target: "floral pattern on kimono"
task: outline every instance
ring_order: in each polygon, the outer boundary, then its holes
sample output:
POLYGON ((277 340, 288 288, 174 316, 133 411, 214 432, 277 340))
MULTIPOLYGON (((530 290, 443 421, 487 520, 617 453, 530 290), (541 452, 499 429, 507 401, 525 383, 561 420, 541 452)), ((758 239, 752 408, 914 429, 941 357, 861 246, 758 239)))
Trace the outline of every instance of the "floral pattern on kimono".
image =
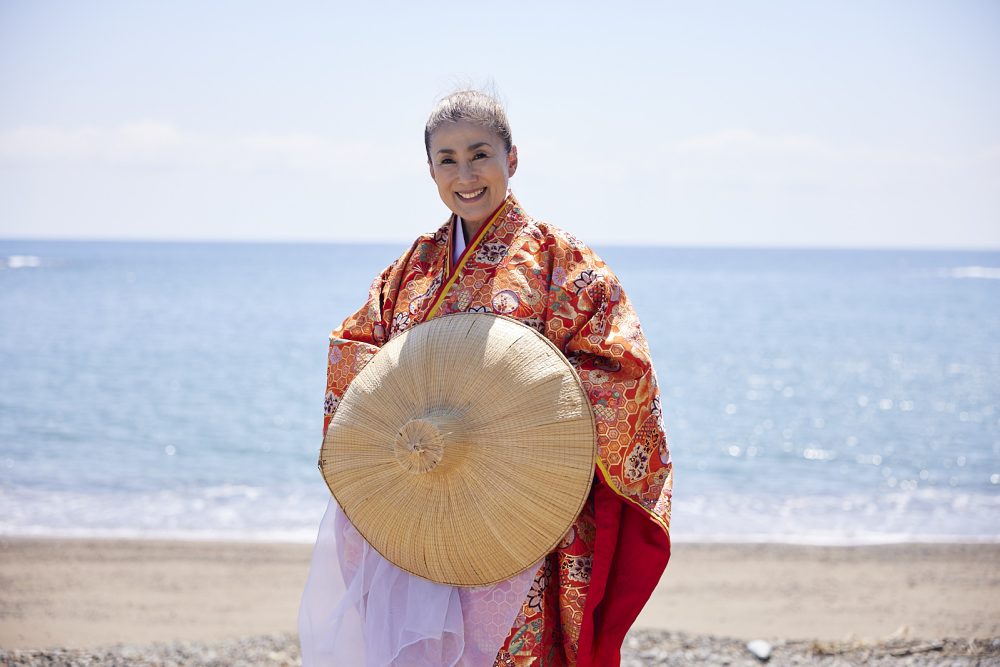
POLYGON ((366 304, 331 334, 324 430, 350 382, 388 339, 421 321, 460 312, 492 312, 506 315, 538 330, 560 349, 578 372, 593 409, 597 433, 598 457, 592 494, 560 545, 545 558, 497 661, 496 665, 617 665, 621 640, 658 580, 669 556, 672 464, 663 428, 659 389, 648 348, 637 317, 616 276, 595 253, 570 234, 527 215, 511 195, 469 243, 456 263, 451 257, 453 221, 422 237, 373 281, 366 304), (633 586, 638 594, 624 596, 614 593, 621 586, 633 586))

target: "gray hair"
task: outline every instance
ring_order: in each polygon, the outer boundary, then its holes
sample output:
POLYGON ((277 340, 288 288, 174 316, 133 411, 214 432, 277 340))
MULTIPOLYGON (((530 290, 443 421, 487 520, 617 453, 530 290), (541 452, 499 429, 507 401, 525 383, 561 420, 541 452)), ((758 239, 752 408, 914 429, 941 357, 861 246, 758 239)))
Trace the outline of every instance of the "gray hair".
POLYGON ((425 126, 424 140, 428 159, 430 161, 430 144, 432 134, 443 124, 449 122, 470 121, 481 125, 496 133, 503 142, 507 153, 511 151, 513 145, 510 125, 505 111, 501 103, 493 96, 478 90, 464 89, 453 93, 442 99, 432 111, 425 126))

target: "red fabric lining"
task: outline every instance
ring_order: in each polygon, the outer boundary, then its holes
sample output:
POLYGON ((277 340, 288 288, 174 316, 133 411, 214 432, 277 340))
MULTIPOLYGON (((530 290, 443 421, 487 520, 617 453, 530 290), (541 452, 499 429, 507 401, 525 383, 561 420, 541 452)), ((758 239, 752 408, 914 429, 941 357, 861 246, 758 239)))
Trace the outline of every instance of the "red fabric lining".
POLYGON ((624 637, 655 588, 669 560, 670 542, 668 534, 647 515, 614 493, 599 475, 594 488, 595 519, 597 526, 592 570, 578 646, 577 667, 619 667, 620 651, 624 637))

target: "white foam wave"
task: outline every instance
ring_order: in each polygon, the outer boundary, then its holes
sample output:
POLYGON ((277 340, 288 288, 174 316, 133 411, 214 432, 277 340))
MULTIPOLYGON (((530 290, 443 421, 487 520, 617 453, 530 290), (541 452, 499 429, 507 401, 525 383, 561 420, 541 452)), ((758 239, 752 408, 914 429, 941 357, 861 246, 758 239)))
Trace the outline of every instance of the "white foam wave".
POLYGON ((124 492, 98 493, 33 489, 0 489, 0 535, 35 537, 70 537, 297 542, 313 542, 328 496, 321 490, 311 493, 237 485, 219 485, 184 491, 154 491, 132 494, 124 492))
MULTIPOLYGON (((678 542, 733 543, 766 543, 840 546, 927 542, 1000 543, 1000 533, 995 518, 1000 510, 1000 493, 957 492, 944 489, 919 489, 885 494, 861 494, 778 497, 725 493, 675 497, 672 538, 678 542)), ((312 543, 327 499, 325 489, 309 494, 297 490, 226 484, 181 491, 86 493, 78 491, 0 488, 0 536, 242 541, 312 543)))
POLYGON ((175 529, 167 530, 124 528, 53 527, 52 526, 0 526, 0 536, 7 537, 30 538, 116 539, 162 540, 181 541, 245 542, 311 544, 315 542, 317 529, 311 528, 264 530, 175 529))
POLYGON ((953 278, 970 279, 1000 279, 1000 267, 967 266, 953 268, 949 270, 948 275, 953 278))
POLYGON ((0 265, 0 268, 18 269, 25 268, 37 268, 42 266, 42 261, 38 256, 30 255, 11 255, 6 257, 0 265))
POLYGON ((872 546, 894 544, 1000 544, 1000 535, 973 536, 962 534, 941 534, 929 535, 912 532, 900 533, 868 533, 847 535, 836 533, 819 533, 803 535, 789 534, 745 533, 688 534, 674 529, 671 533, 671 541, 675 543, 698 544, 783 544, 803 546, 872 546))
POLYGON ((961 493, 940 489, 917 489, 886 494, 849 494, 842 496, 819 495, 778 498, 736 494, 675 497, 671 538, 683 542, 778 543, 824 545, 862 545, 907 542, 1000 542, 1000 533, 995 518, 1000 510, 1000 495, 991 493, 961 493))

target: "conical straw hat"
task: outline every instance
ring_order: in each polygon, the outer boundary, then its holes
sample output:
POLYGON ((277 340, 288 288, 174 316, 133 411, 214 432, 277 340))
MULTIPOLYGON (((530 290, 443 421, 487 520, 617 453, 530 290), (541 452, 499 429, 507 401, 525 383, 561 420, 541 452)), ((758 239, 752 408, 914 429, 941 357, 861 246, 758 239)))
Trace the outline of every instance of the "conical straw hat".
POLYGON ((332 494, 357 530, 382 556, 404 570, 433 581, 460 586, 484 586, 507 579, 536 564, 559 543, 583 507, 593 479, 596 451, 594 422, 587 396, 575 371, 558 349, 537 331, 515 321, 494 315, 461 313, 431 320, 392 338, 351 382, 325 435, 319 465, 332 494))

